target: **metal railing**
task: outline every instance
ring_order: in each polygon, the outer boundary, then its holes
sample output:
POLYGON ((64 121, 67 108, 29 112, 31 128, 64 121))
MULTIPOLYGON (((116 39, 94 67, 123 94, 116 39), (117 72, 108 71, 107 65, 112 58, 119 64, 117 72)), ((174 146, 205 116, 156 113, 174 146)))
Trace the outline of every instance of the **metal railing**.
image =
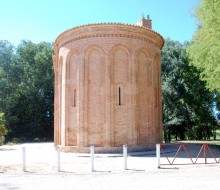
MULTIPOLYGON (((203 164, 206 164, 213 163, 213 162, 209 162, 208 158, 212 158, 214 160, 214 163, 220 163, 220 159, 218 156, 218 159, 216 155, 217 153, 220 157, 220 151, 218 150, 213 151, 214 147, 213 150, 207 143, 203 143, 200 148, 199 146, 201 146, 199 144, 195 144, 177 143, 166 143, 162 144, 157 144, 156 149, 157 149, 157 153, 158 167, 160 167, 160 165, 168 165, 166 164, 160 164, 160 160, 161 154, 165 157, 168 162, 169 165, 177 165, 177 163, 174 163, 176 159, 177 158, 178 158, 181 151, 184 152, 187 157, 190 161, 191 164, 202 164, 197 162, 199 158, 205 159, 204 160, 203 164), (197 148, 198 150, 194 150, 194 154, 189 148, 193 146, 197 146, 197 148), (165 150, 167 147, 171 149, 173 150, 171 151, 167 151, 165 150), (188 149, 187 147, 188 144, 188 149), (171 154, 172 151, 172 156, 171 154), (203 152, 203 156, 202 154, 203 152)), ((183 161, 181 161, 183 162, 178 164, 188 164, 183 161)))

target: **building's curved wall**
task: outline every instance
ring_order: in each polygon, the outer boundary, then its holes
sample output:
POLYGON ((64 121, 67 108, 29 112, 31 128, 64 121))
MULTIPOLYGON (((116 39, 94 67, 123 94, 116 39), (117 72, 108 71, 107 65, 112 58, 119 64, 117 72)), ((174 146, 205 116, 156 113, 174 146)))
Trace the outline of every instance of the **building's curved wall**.
POLYGON ((156 143, 161 142, 162 125, 161 110, 160 57, 160 50, 163 45, 163 40, 161 36, 153 31, 137 27, 126 25, 115 25, 101 24, 76 28, 63 33, 57 39, 55 43, 55 54, 53 58, 55 75, 55 120, 54 129, 55 133, 54 138, 55 145, 60 145, 64 151, 70 151, 87 152, 90 145, 95 145, 100 152, 109 151, 118 151, 123 144, 127 144, 131 150, 143 150, 154 148, 156 143))
POLYGON ((122 141, 123 138, 124 144, 128 144, 129 132, 129 113, 127 113, 128 108, 129 104, 128 90, 129 76, 129 54, 126 48, 122 46, 116 46, 114 47, 113 47, 110 55, 111 59, 110 66, 111 77, 110 78, 110 84, 112 87, 111 96, 111 100, 113 100, 111 103, 111 113, 110 111, 112 121, 111 122, 113 142, 112 143, 113 146, 119 146, 123 144, 122 141))
POLYGON ((86 103, 87 115, 84 116, 87 117, 86 125, 87 123, 87 134, 89 134, 87 137, 87 145, 102 146, 104 141, 103 134, 104 136, 103 132, 105 124, 105 117, 106 113, 105 108, 105 78, 104 80, 105 72, 105 66, 104 57, 102 52, 100 48, 94 46, 88 49, 85 54, 85 82, 87 83, 85 91, 86 91, 87 100, 86 103))
POLYGON ((137 53, 136 58, 137 59, 136 66, 137 72, 136 77, 137 83, 136 104, 137 102, 136 114, 137 118, 136 119, 136 123, 138 127, 138 144, 145 144, 149 139, 151 135, 150 132, 151 132, 153 127, 152 118, 153 117, 152 110, 152 94, 151 96, 152 90, 152 64, 147 53, 147 51, 141 50, 137 53))
POLYGON ((71 50, 68 55, 67 57, 66 72, 66 106, 65 106, 67 111, 66 120, 66 144, 69 146, 77 146, 77 135, 78 131, 77 128, 78 124, 77 119, 77 111, 76 107, 77 101, 77 90, 76 90, 78 87, 78 68, 79 60, 78 53, 75 51, 71 50))

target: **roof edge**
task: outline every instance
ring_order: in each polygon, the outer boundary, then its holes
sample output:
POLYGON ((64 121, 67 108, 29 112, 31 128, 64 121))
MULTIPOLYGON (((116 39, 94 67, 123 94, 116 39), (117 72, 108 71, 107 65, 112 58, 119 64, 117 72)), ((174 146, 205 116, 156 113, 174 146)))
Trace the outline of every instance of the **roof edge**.
POLYGON ((59 39, 60 38, 64 35, 70 31, 74 29, 77 29, 90 26, 103 25, 116 25, 131 26, 133 27, 145 29, 156 34, 160 37, 161 37, 161 38, 163 42, 161 49, 162 49, 163 46, 165 42, 163 37, 162 36, 162 35, 155 31, 146 27, 140 26, 138 26, 134 24, 121 23, 113 22, 107 23, 109 22, 102 22, 104 23, 99 23, 89 24, 81 25, 68 29, 61 33, 57 36, 54 42, 56 43, 59 39))

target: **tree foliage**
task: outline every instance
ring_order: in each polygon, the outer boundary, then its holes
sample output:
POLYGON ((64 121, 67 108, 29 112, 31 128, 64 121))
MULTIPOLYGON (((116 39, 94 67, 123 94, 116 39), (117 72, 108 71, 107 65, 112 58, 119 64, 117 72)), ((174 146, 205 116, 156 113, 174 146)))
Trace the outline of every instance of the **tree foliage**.
POLYGON ((53 139, 53 81, 52 58, 53 48, 51 44, 43 42, 38 44, 35 44, 30 41, 23 41, 16 49, 8 42, 4 41, 0 41, 0 85, 1 89, 0 96, 0 111, 5 113, 6 124, 8 131, 7 140, 11 140, 14 138, 27 141, 53 139))
POLYGON ((5 134, 6 136, 8 132, 6 128, 5 122, 4 113, 1 113, 0 111, 0 146, 4 144, 5 136, 5 134))
POLYGON ((7 131, 5 123, 4 113, 0 113, 0 137, 2 137, 6 135, 8 131, 7 131))
POLYGON ((162 50, 162 78, 163 112, 163 123, 165 131, 165 139, 167 134, 171 133, 175 135, 176 139, 186 139, 184 138, 195 139, 210 138, 212 134, 213 128, 215 125, 215 120, 212 114, 212 107, 213 95, 206 87, 206 83, 200 79, 200 74, 199 70, 195 67, 189 64, 188 57, 186 53, 186 48, 188 44, 183 45, 178 42, 167 39, 164 47, 162 50))
POLYGON ((193 37, 193 41, 192 45, 188 48, 188 52, 191 60, 194 65, 201 71, 200 75, 203 80, 207 81, 207 86, 212 90, 216 90, 220 93, 220 55, 220 45, 219 41, 220 37, 220 0, 199 0, 199 4, 196 10, 195 15, 197 19, 198 23, 198 28, 193 37))

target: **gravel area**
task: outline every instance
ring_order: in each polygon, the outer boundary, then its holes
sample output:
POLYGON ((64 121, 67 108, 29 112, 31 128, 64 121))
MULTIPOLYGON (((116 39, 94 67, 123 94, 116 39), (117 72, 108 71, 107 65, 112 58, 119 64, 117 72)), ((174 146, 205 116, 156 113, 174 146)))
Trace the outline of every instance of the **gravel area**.
MULTIPOLYGON (((124 171, 124 160, 121 155, 105 154, 95 155, 95 171, 91 172, 90 158, 88 154, 65 153, 61 153, 61 172, 57 172, 57 154, 52 143, 32 143, 30 144, 16 145, 8 146, 0 146, 0 190, 32 190, 39 189, 37 190, 63 189, 67 190, 84 189, 96 190, 125 189, 179 189, 197 189, 201 190, 206 189, 219 189, 220 164, 190 164, 190 160, 184 151, 181 151, 175 161, 176 165, 161 165, 160 169, 157 168, 157 161, 155 157, 155 151, 146 152, 145 155, 129 155, 127 159, 127 165, 128 169, 124 171), (22 146, 26 146, 26 173, 22 169, 22 146)), ((201 146, 188 146, 192 147, 190 151, 195 160, 201 146)), ((176 148, 165 149, 169 156, 174 156, 176 148)), ((168 164, 166 158, 162 157, 161 164, 168 164)), ((208 163, 213 163, 216 161, 209 156, 208 163)), ((204 158, 199 158, 197 163, 204 163, 204 158)), ((216 149, 213 153, 218 154, 219 150, 216 149)))

